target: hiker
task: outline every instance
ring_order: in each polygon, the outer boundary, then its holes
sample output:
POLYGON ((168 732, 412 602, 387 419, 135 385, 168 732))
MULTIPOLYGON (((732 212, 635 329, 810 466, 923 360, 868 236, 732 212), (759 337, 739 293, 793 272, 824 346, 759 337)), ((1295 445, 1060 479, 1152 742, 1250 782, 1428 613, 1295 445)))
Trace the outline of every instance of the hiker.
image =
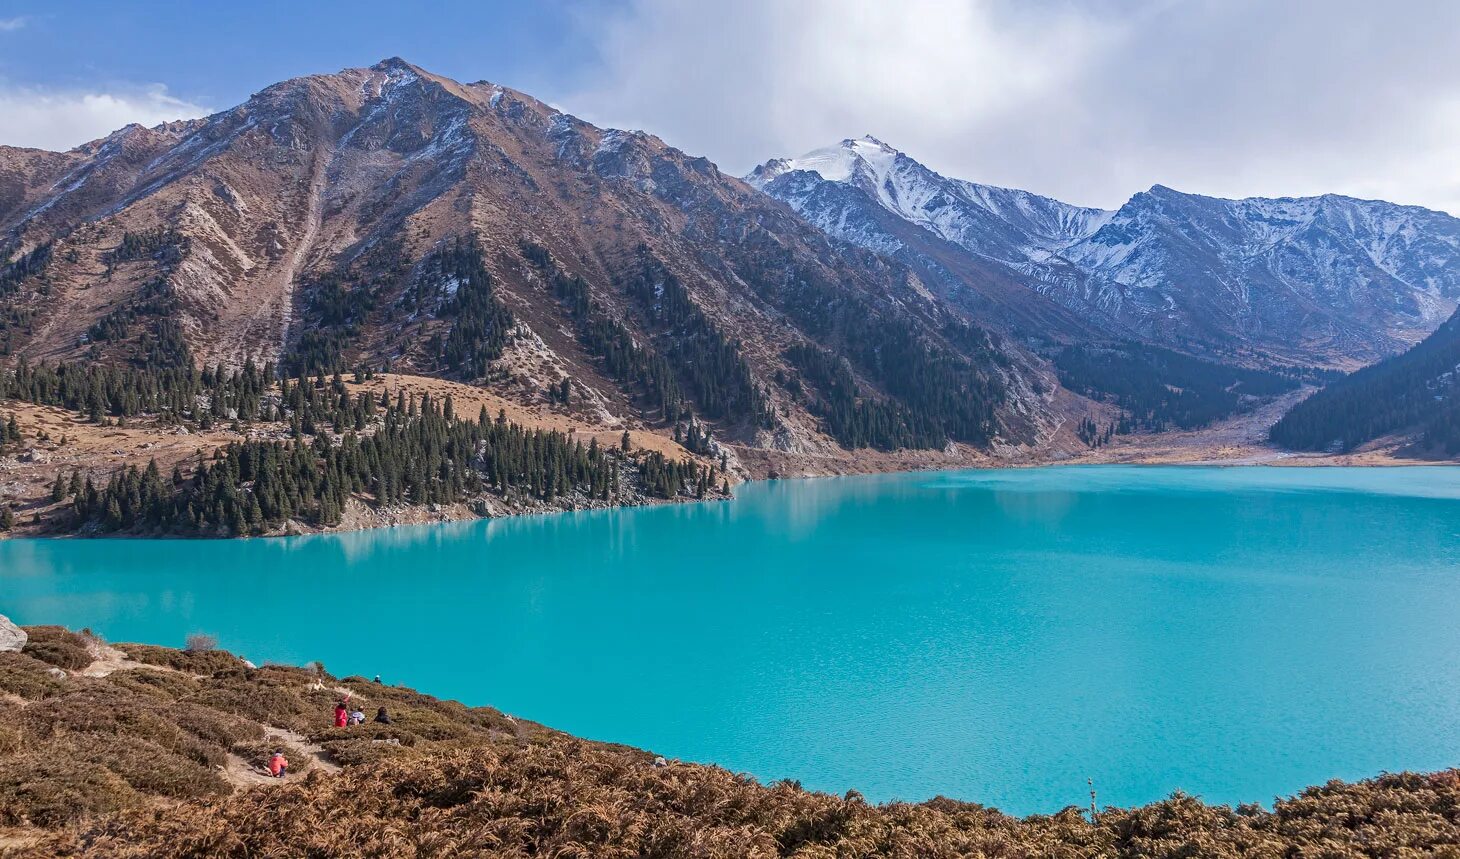
POLYGON ((273 777, 283 779, 287 774, 288 766, 288 762, 281 751, 275 751, 270 758, 268 764, 269 771, 273 777))
POLYGON ((391 724, 391 719, 388 714, 386 708, 382 706, 378 710, 373 721, 379 724, 391 724))
POLYGON ((379 674, 375 674, 373 683, 380 684, 382 683, 381 677, 379 674))
POLYGON ((345 701, 341 700, 336 706, 334 710, 334 726, 338 728, 346 727, 348 723, 349 715, 345 701))
POLYGON ((349 724, 352 726, 359 725, 363 725, 366 719, 364 712, 357 707, 357 708, 351 711, 349 717, 349 724))

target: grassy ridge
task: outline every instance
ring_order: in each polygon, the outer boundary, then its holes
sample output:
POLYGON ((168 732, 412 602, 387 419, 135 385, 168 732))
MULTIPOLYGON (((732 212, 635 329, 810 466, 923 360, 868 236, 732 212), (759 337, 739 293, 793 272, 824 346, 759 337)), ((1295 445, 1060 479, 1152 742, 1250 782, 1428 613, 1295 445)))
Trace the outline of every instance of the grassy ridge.
POLYGON ((0 654, 0 821, 12 828, 13 856, 251 856, 858 857, 1237 857, 1460 856, 1460 772, 1388 775, 1356 784, 1332 783, 1277 802, 1273 808, 1212 806, 1182 795, 1135 809, 1102 809, 1092 822, 1080 809, 1020 819, 974 804, 941 799, 919 804, 870 805, 853 792, 843 797, 810 792, 789 781, 768 786, 712 766, 674 763, 658 768, 643 751, 580 740, 482 708, 471 708, 357 678, 338 679, 311 668, 251 667, 229 655, 125 645, 131 661, 105 677, 59 676, 51 668, 78 663, 77 648, 96 653, 96 643, 56 628, 32 628, 34 644, 25 654, 0 654), (302 746, 286 749, 297 772, 286 781, 242 788, 229 772, 258 763, 280 741, 267 735, 282 728, 295 732, 302 746), (368 712, 386 705, 395 723, 344 729, 329 727, 328 711, 344 686, 353 690, 368 712))

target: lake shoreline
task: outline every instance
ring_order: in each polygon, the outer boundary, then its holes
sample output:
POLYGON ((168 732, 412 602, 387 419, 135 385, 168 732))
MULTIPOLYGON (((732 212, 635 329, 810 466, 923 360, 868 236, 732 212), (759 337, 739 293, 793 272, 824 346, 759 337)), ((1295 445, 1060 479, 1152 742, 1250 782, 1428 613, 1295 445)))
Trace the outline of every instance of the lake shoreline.
MULTIPOLYGON (((794 474, 766 468, 733 484, 737 487, 775 480, 798 480, 949 471, 988 471, 1095 465, 1235 467, 1313 468, 1376 467, 1440 467, 1460 465, 1456 460, 1415 459, 1399 455, 1401 444, 1393 442, 1345 454, 1294 452, 1267 445, 1234 448, 1200 440, 1202 432, 1195 431, 1196 442, 1172 440, 1173 433, 1122 437, 1123 443, 1073 454, 1051 454, 1049 450, 997 456, 958 445, 954 454, 925 451, 870 452, 877 456, 824 457, 822 471, 811 467, 794 474)), ((595 510, 625 510, 648 507, 735 501, 734 492, 729 496, 666 499, 642 496, 620 501, 562 505, 513 503, 494 495, 448 505, 401 505, 378 509, 359 499, 350 499, 338 526, 322 527, 295 521, 268 533, 252 535, 155 534, 54 532, 19 522, 10 533, 0 533, 0 539, 116 539, 201 541, 267 539, 559 514, 595 510), (484 507, 491 511, 484 515, 476 511, 484 507)), ((769 452, 758 449, 731 446, 744 461, 748 454, 769 452)))

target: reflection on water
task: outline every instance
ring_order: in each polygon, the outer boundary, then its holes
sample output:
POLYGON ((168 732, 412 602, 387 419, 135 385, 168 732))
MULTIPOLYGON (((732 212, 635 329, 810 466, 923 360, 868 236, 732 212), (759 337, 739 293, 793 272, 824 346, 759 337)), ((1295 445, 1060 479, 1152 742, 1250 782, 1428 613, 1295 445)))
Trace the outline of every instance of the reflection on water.
POLYGON ((210 541, 77 540, 0 542, 0 610, 21 621, 89 626, 112 638, 175 644, 199 630, 257 661, 323 661, 334 673, 379 674, 442 695, 493 705, 567 730, 839 792, 854 786, 876 800, 949 794, 1028 813, 1079 802, 1092 775, 1108 802, 1141 803, 1182 788, 1218 801, 1261 800, 1331 778, 1449 765, 1460 734, 1459 648, 1460 469, 1366 469, 1082 467, 781 481, 743 487, 736 501, 505 519, 276 540, 210 541))

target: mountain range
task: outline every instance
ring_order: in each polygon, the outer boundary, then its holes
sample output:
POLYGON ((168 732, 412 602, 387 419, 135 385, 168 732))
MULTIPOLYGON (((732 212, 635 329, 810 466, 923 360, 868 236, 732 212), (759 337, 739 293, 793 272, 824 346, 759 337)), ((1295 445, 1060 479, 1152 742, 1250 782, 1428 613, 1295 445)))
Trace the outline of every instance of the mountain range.
POLYGON ((786 203, 829 234, 901 260, 941 287, 940 292, 974 310, 986 306, 1036 335, 1082 336, 1091 328, 1220 359, 1351 368, 1400 351, 1439 326, 1460 300, 1460 219, 1423 208, 1330 195, 1306 198, 1224 200, 1179 192, 1157 184, 1113 211, 1075 206, 1035 194, 944 177, 878 139, 862 136, 794 158, 770 160, 748 175, 747 181, 786 203), (1048 303, 1069 312, 1063 318, 1048 303))
POLYGON ((569 410, 587 421, 677 428, 686 413, 713 421, 722 437, 762 448, 814 452, 867 443, 883 447, 1034 442, 1048 431, 1049 372, 995 342, 999 336, 935 300, 904 265, 828 237, 770 197, 647 134, 597 128, 514 90, 483 82, 463 85, 393 58, 371 67, 285 81, 218 115, 149 129, 133 126, 66 153, 0 148, 0 234, 10 237, 0 348, 33 361, 72 359, 141 363, 165 352, 204 365, 272 362, 298 373, 372 366, 490 385, 516 401, 569 410), (464 279, 440 254, 468 236, 482 276, 464 279))
MULTIPOLYGON (((283 81, 216 115, 147 128, 132 126, 64 153, 0 146, 0 356, 9 363, 81 360, 115 366, 276 366, 295 376, 373 368, 482 386, 512 402, 599 427, 639 428, 694 441, 700 452, 836 457, 852 450, 1036 450, 1082 421, 1143 408, 1116 374, 1143 373, 1141 391, 1172 390, 1163 368, 1178 368, 1220 399, 1181 405, 1180 414, 1219 417, 1262 398, 1245 392, 1287 390, 1318 368, 1354 368, 1398 352, 1432 332, 1460 301, 1460 219, 1415 207, 1337 197, 1224 201, 1153 187, 1114 211, 1075 206, 1035 194, 947 178, 870 136, 762 165, 742 181, 643 132, 601 129, 515 90, 485 82, 462 84, 393 58, 374 66, 283 81)), ((1121 426, 1165 426, 1161 403, 1121 426)))

